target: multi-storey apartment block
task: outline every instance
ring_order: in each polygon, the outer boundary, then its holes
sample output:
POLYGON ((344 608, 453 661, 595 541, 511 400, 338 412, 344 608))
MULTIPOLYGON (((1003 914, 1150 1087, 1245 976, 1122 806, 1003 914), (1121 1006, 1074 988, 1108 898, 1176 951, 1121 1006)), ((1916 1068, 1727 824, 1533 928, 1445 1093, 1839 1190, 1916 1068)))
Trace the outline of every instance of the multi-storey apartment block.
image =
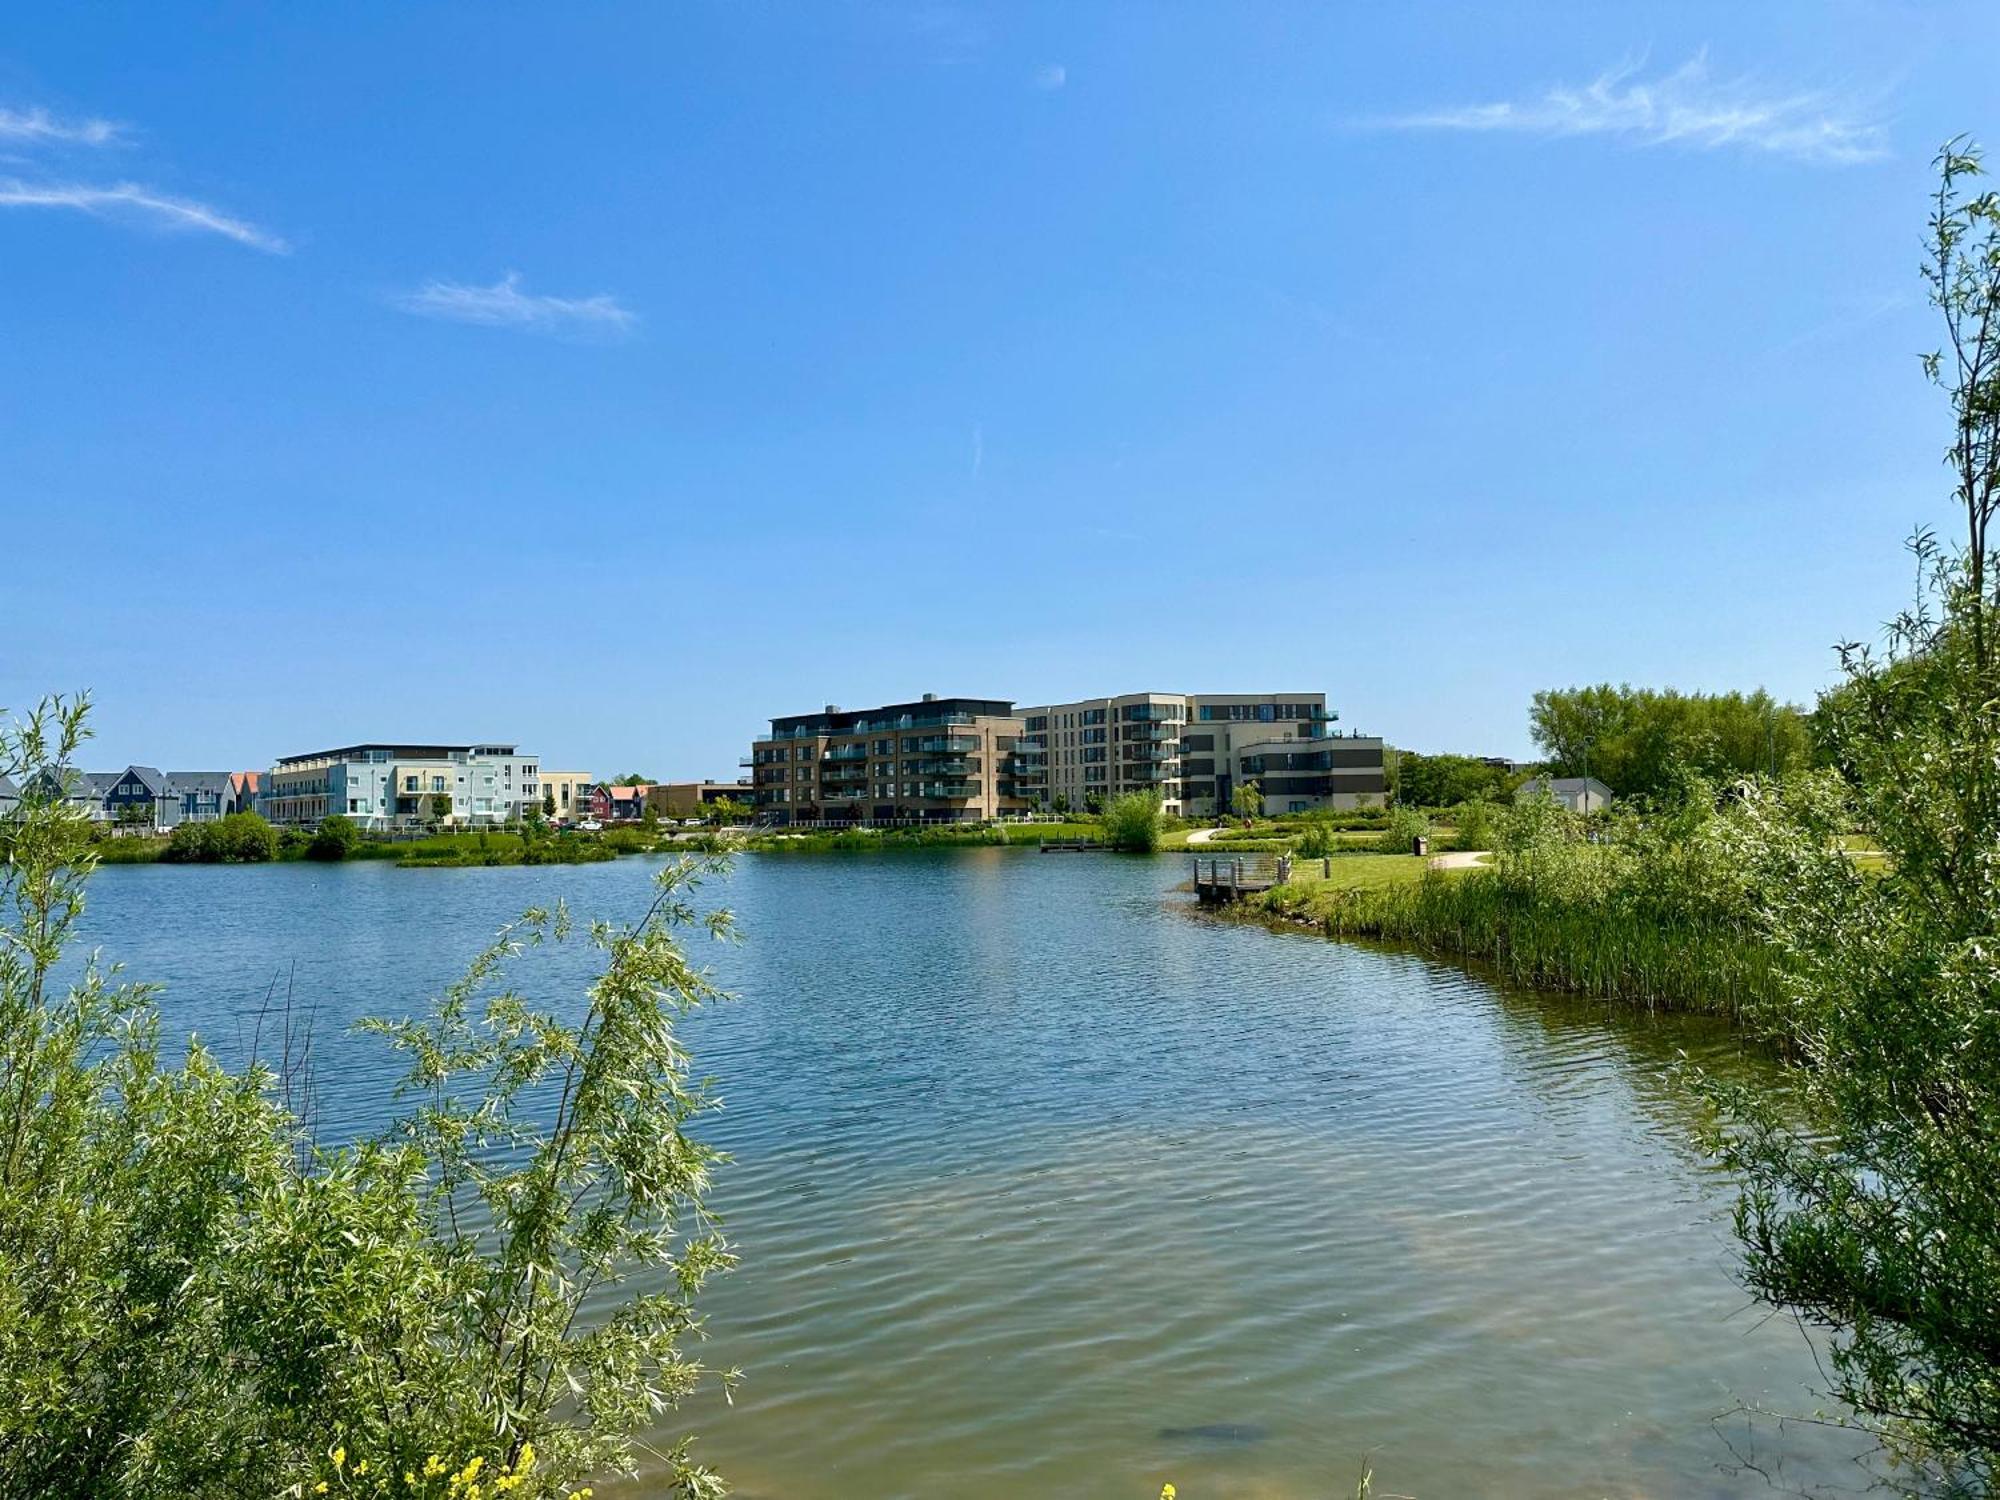
POLYGON ((1023 709, 1024 735, 1017 747, 1017 785, 1037 806, 1082 809, 1125 792, 1156 792, 1169 815, 1199 818, 1230 810, 1236 787, 1256 781, 1268 813, 1378 805, 1387 790, 1382 740, 1337 732, 1323 694, 1132 694, 1023 709))
POLYGON ((1032 809, 1017 787, 1014 751, 1024 726, 1011 701, 925 695, 918 701, 847 712, 829 704, 822 712, 772 719, 769 733, 755 740, 748 759, 759 820, 777 824, 953 822, 980 821, 1032 809))
POLYGON ((458 826, 494 825, 518 820, 542 801, 537 759, 505 744, 435 745, 370 743, 282 758, 262 780, 259 797, 264 816, 277 825, 313 828, 325 817, 339 814, 370 830, 415 827, 440 822, 458 826))

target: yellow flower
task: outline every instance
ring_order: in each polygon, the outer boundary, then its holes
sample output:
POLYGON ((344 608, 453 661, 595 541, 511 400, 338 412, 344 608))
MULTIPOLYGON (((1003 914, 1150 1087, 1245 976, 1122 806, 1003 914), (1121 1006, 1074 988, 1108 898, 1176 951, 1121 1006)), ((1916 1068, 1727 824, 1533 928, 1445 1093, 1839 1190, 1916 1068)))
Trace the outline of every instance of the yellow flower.
POLYGON ((444 1472, 446 1467, 438 1454, 431 1454, 428 1459, 423 1472, 426 1477, 434 1477, 444 1472))
POLYGON ((323 1480, 317 1483, 314 1488, 314 1493, 319 1494, 327 1493, 328 1489, 328 1482, 323 1480))
POLYGON ((535 1462, 535 1452, 532 1442, 524 1442, 518 1459, 514 1466, 514 1473, 523 1474, 532 1468, 535 1462))
POLYGON ((344 1467, 346 1456, 344 1445, 334 1447, 331 1455, 334 1466, 338 1470, 344 1467))
POLYGON ((1160 1500, 1176 1500, 1177 1491, 1175 1486, 1170 1482, 1164 1484, 1160 1496, 1160 1500))
POLYGON ((404 1480, 407 1487, 416 1488, 418 1481, 417 1476, 414 1471, 406 1470, 404 1476, 404 1480))
POLYGON ((366 1459, 362 1459, 357 1463, 355 1471, 356 1475, 365 1474, 369 1468, 369 1463, 366 1459))

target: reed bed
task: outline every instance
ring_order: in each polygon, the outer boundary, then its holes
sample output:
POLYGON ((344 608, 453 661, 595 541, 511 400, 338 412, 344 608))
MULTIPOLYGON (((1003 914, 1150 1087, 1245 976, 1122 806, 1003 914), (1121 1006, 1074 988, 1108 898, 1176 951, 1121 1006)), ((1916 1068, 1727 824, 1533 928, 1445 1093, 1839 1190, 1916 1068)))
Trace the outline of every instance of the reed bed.
POLYGON ((1774 956, 1744 922, 1664 908, 1629 896, 1615 888, 1589 896, 1557 883, 1542 884, 1493 870, 1430 873, 1414 883, 1360 888, 1322 884, 1275 888, 1251 904, 1270 914, 1315 923, 1331 938, 1366 937, 1401 943, 1444 957, 1488 963, 1510 982, 1667 1010, 1737 1017, 1776 996, 1774 956))

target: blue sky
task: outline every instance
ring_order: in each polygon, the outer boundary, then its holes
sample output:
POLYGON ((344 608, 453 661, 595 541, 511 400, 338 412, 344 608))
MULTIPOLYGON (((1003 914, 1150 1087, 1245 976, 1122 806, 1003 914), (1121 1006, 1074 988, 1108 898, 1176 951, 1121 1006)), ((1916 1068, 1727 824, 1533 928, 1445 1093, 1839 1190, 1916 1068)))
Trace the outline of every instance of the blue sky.
POLYGON ((0 705, 87 686, 99 702, 93 762, 231 768, 354 738, 512 738, 561 767, 682 777, 729 773, 766 716, 941 692, 1053 699, 1130 690, 1324 689, 1349 725, 1419 749, 1523 754, 1535 688, 1606 679, 1811 696, 1829 677, 1833 641, 1871 632, 1908 591, 1901 537, 1946 516, 1943 409, 1914 358, 1936 341, 1915 275, 1931 152, 1956 131, 1994 137, 2000 9, 1989 5, 886 5, 11 7, 0 37, 0 705))

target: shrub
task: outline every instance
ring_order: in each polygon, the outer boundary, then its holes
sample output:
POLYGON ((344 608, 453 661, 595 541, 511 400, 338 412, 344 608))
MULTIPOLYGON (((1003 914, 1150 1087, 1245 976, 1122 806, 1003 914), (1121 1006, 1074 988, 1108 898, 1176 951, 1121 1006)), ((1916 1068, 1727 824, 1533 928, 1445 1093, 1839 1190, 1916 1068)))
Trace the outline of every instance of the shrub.
POLYGON ((358 838, 358 833, 353 823, 344 816, 332 815, 323 820, 305 849, 305 858, 321 861, 338 861, 346 859, 358 838))
POLYGON ((1414 839, 1428 834, 1430 827, 1427 817, 1415 808, 1398 807, 1391 810, 1377 843, 1378 852, 1394 854, 1407 854, 1411 852, 1414 839))
POLYGON ((1331 817, 1315 816, 1307 821, 1295 847, 1300 856, 1310 859, 1322 859, 1340 851, 1338 832, 1331 817))
POLYGON ((1460 804, 1454 815, 1455 838, 1454 848, 1461 851, 1480 851, 1491 850, 1497 841, 1498 821, 1494 805, 1481 799, 1460 804))
MULTIPOLYGON (((571 940, 566 910, 528 912, 416 1018, 367 1024, 406 1064, 390 1125, 347 1148, 323 1145, 289 1105, 300 1080, 257 1065, 231 1073, 197 1040, 169 1055, 152 992, 66 960, 93 862, 85 818, 55 791, 84 733, 84 706, 53 701, 0 739, 0 769, 27 789, 5 829, 9 857, 0 875, 0 1221, 0 1495, 53 1499, 330 1493, 498 1494, 546 1500, 597 1474, 632 1469, 632 1434, 694 1390, 706 1372, 680 1349, 703 1280, 732 1260, 702 1204, 716 1152, 687 1131, 710 1103, 676 1034, 678 1017, 717 994, 674 939, 689 926, 727 937, 728 916, 694 907, 703 866, 681 861, 660 873, 656 901, 634 926, 593 925, 602 968, 579 1004, 537 1013, 504 973, 542 946, 571 940)), ((685 1441, 668 1450, 658 1489, 695 1500, 720 1496, 720 1481, 691 1461, 685 1441)))
POLYGON ((1113 798, 1105 807, 1101 817, 1104 842, 1111 848, 1131 852, 1153 853, 1158 849, 1162 830, 1161 803, 1158 795, 1148 792, 1130 792, 1113 798))

